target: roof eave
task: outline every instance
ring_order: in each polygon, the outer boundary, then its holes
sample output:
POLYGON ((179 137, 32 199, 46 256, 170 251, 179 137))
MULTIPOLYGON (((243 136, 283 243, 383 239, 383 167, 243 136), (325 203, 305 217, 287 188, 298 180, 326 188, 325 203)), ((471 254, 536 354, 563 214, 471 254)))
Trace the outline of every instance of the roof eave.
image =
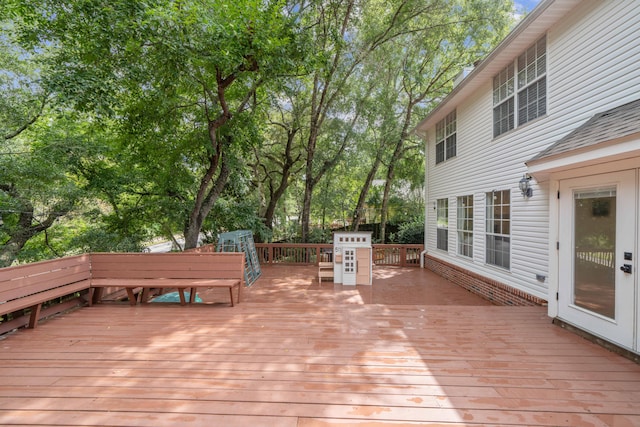
POLYGON ((542 158, 532 159, 526 162, 527 169, 527 173, 535 177, 537 181, 542 182, 547 181, 552 173, 565 171, 582 167, 586 167, 628 159, 640 157, 640 131, 623 137, 603 142, 598 144, 560 153, 542 158))
POLYGON ((482 60, 466 78, 461 82, 414 128, 413 132, 422 135, 465 99, 471 95, 529 46, 546 32, 580 2, 580 0, 544 0, 518 24, 486 58, 482 60))

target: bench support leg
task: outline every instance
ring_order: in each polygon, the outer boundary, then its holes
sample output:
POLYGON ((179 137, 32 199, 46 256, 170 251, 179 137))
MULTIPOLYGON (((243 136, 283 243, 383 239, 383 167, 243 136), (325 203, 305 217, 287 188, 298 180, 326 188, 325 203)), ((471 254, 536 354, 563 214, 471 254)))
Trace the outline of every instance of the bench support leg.
POLYGON ((32 329, 36 328, 38 320, 39 320, 41 308, 41 304, 37 304, 37 305, 31 307, 31 310, 29 323, 28 327, 32 329))
POLYGON ((179 296, 181 305, 185 305, 186 304, 185 293, 185 289, 183 288, 179 288, 178 291, 179 296))
POLYGON ((92 302, 95 304, 100 303, 101 301, 102 296, 103 292, 103 288, 91 288, 93 292, 92 297, 92 302))
POLYGON ((134 292, 133 289, 129 288, 126 288, 126 291, 129 299, 130 305, 135 306, 137 302, 137 297, 134 292))
POLYGON ((149 298, 151 293, 151 288, 143 288, 141 293, 139 294, 140 302, 141 304, 145 304, 149 302, 149 298))

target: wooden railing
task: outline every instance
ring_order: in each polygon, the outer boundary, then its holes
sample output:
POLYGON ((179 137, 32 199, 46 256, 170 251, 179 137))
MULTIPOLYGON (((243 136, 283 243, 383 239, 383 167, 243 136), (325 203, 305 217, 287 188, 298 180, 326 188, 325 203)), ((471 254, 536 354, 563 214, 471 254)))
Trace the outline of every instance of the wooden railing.
MULTIPOLYGON (((256 250, 261 264, 293 264, 318 265, 319 262, 329 262, 333 261, 333 245, 329 244, 293 244, 271 243, 256 243, 256 250)), ((423 249, 423 245, 405 245, 383 244, 373 244, 373 260, 375 265, 408 266, 420 267, 420 254, 423 249)))
POLYGON ((271 243, 256 243, 256 250, 261 264, 307 264, 318 265, 319 262, 331 262, 333 259, 333 245, 329 244, 293 244, 271 243))
POLYGON ((385 244, 373 244, 373 260, 375 265, 390 265, 406 267, 407 266, 420 267, 420 255, 424 248, 424 246, 419 244, 410 245, 410 244, 403 245, 385 244))

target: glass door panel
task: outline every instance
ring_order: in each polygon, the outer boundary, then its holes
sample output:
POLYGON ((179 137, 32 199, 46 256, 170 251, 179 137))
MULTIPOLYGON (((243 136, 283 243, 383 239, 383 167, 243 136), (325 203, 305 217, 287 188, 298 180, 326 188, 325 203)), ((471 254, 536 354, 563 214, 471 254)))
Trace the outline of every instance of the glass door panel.
POLYGON ((574 241, 575 245, 574 258, 574 296, 573 301, 575 305, 615 320, 615 297, 616 261, 615 257, 616 237, 616 187, 610 188, 580 191, 574 192, 574 241))

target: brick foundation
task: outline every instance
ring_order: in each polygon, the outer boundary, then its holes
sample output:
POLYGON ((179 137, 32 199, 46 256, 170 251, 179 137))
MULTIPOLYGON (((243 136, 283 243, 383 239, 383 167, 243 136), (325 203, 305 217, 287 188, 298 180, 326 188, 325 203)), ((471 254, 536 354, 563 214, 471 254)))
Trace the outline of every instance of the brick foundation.
POLYGON ((477 295, 498 305, 529 306, 542 305, 546 305, 547 301, 497 281, 488 278, 455 265, 427 255, 425 257, 425 267, 455 284, 460 286, 477 295))

